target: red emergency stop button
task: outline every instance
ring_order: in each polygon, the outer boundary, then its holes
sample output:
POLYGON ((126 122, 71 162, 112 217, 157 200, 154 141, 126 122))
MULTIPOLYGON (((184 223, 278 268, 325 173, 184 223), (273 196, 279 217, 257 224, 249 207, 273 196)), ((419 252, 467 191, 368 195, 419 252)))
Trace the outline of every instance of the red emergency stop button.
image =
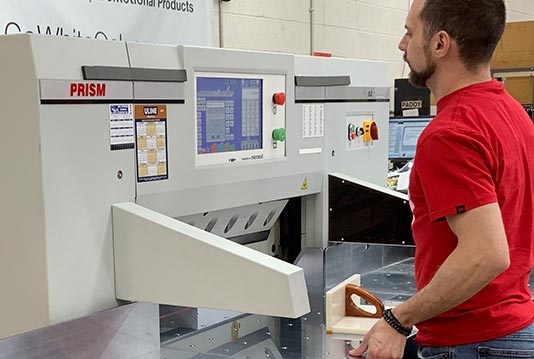
POLYGON ((273 103, 277 105, 284 105, 286 100, 286 96, 284 92, 278 92, 273 95, 273 103))
POLYGON ((378 128, 375 122, 372 122, 370 130, 370 133, 372 140, 379 140, 378 128))

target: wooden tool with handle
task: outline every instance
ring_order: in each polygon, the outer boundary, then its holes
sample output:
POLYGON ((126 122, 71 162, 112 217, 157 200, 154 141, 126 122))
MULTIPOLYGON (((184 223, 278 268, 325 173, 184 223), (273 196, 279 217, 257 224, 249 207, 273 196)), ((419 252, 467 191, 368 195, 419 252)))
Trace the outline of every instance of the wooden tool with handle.
POLYGON ((345 290, 345 316, 351 316, 369 318, 382 318, 384 310, 384 306, 380 299, 370 292, 363 288, 357 285, 351 284, 347 284, 345 290), (365 310, 356 305, 352 299, 352 295, 356 295, 365 300, 371 304, 376 308, 376 313, 372 313, 365 310))

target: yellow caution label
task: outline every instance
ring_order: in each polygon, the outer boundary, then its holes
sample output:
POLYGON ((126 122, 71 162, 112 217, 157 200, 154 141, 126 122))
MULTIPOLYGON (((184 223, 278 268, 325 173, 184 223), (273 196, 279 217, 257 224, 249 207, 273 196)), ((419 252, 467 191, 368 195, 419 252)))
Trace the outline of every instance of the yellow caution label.
POLYGON ((301 190, 306 190, 308 189, 308 185, 307 178, 304 178, 304 180, 301 186, 301 190))

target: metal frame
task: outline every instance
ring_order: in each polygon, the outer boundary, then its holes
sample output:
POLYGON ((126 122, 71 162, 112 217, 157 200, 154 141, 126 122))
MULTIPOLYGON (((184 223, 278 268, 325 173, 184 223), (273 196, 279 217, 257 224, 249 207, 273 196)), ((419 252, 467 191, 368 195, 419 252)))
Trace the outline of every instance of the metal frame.
POLYGON ((491 72, 493 78, 502 79, 503 84, 508 78, 530 77, 532 80, 532 91, 531 104, 534 105, 534 67, 527 67, 523 68, 510 68, 496 69, 492 69, 491 72))

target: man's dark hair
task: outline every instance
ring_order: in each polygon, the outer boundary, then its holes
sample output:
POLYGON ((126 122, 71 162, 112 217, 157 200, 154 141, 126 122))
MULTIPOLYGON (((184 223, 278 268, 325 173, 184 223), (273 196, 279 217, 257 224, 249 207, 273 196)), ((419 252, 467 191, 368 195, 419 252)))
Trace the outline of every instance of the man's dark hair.
POLYGON ((423 22, 425 36, 428 40, 439 31, 445 31, 455 40, 459 48, 459 54, 467 69, 472 70, 481 64, 486 64, 490 62, 494 51, 504 31, 506 20, 506 13, 504 0, 426 0, 420 17, 423 22))

